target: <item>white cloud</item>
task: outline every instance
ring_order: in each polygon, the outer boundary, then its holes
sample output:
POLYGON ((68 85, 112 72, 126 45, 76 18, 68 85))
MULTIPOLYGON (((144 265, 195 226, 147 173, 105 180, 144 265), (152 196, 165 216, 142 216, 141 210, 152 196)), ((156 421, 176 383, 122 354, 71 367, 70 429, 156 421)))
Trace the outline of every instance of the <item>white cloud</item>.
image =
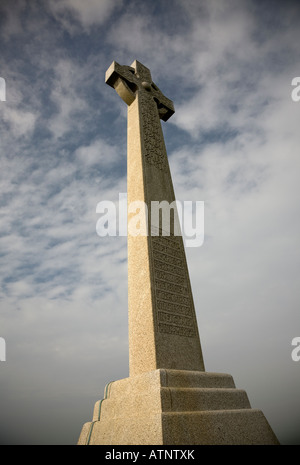
POLYGON ((101 139, 93 141, 90 145, 79 147, 75 152, 75 157, 82 163, 86 165, 90 165, 101 164, 102 167, 106 167, 113 164, 117 161, 120 156, 120 154, 115 146, 110 145, 101 139))
POLYGON ((49 6, 57 20, 61 21, 62 23, 71 33, 76 31, 76 29, 71 18, 66 14, 71 13, 76 18, 87 31, 94 25, 101 25, 106 21, 115 9, 121 6, 123 0, 86 0, 83 2, 79 0, 49 0, 49 6))
POLYGON ((14 282, 7 285, 8 291, 8 295, 13 296, 18 298, 26 296, 31 296, 33 291, 32 287, 29 283, 24 280, 20 280, 14 282))
POLYGON ((56 105, 58 110, 51 118, 48 124, 49 129, 52 131, 56 138, 60 137, 69 130, 74 129, 76 124, 77 126, 83 118, 82 116, 87 109, 87 103, 80 94, 81 87, 83 79, 82 71, 80 70, 79 66, 69 60, 62 59, 54 66, 55 77, 54 84, 50 95, 51 99, 56 105))
POLYGON ((15 108, 11 108, 8 106, 4 109, 3 114, 3 120, 9 124, 11 130, 13 135, 17 137, 28 134, 29 135, 33 130, 37 119, 37 115, 29 111, 25 111, 15 108))
POLYGON ((20 16, 24 11, 26 7, 25 3, 21 0, 15 0, 14 4, 14 8, 9 8, 9 2, 2 2, 1 8, 3 8, 1 13, 5 19, 3 26, 1 28, 1 33, 3 41, 5 41, 9 38, 14 35, 20 34, 23 32, 23 28, 22 23, 20 19, 20 16))

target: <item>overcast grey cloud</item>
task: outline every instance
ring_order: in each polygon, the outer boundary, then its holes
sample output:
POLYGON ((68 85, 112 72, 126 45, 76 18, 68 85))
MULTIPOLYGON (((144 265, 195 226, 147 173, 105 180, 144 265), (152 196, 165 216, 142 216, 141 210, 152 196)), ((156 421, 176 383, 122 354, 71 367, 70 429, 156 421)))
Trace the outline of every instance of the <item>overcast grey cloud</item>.
POLYGON ((206 370, 233 374, 237 387, 246 390, 253 407, 262 409, 282 444, 300 444, 300 363, 292 360, 292 338, 300 336, 299 305, 300 262, 298 241, 300 228, 299 209, 300 144, 299 125, 300 103, 292 100, 292 79, 300 74, 299 28, 300 12, 299 2, 195 0, 134 1, 20 0, 13 2, 2 0, 0 7, 0 75, 6 82, 6 101, 0 101, 0 147, 1 153, 0 196, 0 336, 6 340, 6 362, 0 362, 0 443, 5 444, 76 444, 83 423, 90 420, 94 403, 102 397, 105 383, 128 376, 127 293, 127 237, 98 237, 96 230, 98 201, 107 200, 118 203, 119 193, 126 193, 126 106, 104 82, 104 73, 113 60, 129 66, 136 58, 151 69, 153 80, 174 103, 176 112, 163 127, 177 200, 205 201, 205 236, 203 246, 186 249, 206 370))

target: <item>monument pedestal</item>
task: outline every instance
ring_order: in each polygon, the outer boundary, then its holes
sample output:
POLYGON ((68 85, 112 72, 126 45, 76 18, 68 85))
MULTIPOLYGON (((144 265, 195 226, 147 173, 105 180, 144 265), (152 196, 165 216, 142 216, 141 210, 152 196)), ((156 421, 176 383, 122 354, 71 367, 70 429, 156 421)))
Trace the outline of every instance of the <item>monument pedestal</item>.
POLYGON ((77 445, 241 445, 272 445, 279 444, 277 439, 262 412, 251 408, 246 392, 236 388, 232 376, 225 374, 179 370, 156 369, 156 370, 110 383, 106 386, 103 400, 96 402, 92 422, 85 423, 77 445))

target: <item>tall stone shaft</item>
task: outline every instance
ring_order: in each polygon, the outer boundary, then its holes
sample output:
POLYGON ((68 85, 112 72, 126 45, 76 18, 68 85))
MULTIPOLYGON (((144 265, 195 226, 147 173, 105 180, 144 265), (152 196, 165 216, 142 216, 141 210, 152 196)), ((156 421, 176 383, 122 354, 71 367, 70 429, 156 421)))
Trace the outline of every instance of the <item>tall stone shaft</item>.
POLYGON ((127 162, 128 218, 128 267, 129 371, 132 376, 162 368, 183 370, 204 371, 204 366, 189 276, 182 237, 178 234, 176 209, 172 218, 169 230, 165 230, 162 223, 157 224, 151 216, 153 201, 159 206, 171 205, 175 198, 171 175, 160 120, 166 121, 174 112, 173 102, 167 99, 152 81, 150 70, 136 60, 129 66, 121 66, 114 61, 106 73, 106 83, 113 87, 128 106, 127 162), (144 213, 147 234, 133 235, 130 230, 131 221, 137 213, 138 204, 146 206, 144 213))

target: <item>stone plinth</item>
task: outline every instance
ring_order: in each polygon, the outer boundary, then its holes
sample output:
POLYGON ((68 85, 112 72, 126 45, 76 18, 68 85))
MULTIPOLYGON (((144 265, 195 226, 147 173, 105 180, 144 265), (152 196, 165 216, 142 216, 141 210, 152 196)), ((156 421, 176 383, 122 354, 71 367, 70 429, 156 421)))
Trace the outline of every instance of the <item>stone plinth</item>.
POLYGON ((159 369, 111 383, 106 387, 103 400, 96 402, 92 422, 84 424, 78 443, 80 445, 230 445, 255 444, 276 445, 278 441, 262 412, 251 408, 246 392, 236 388, 232 376, 225 374, 178 370, 159 369))

